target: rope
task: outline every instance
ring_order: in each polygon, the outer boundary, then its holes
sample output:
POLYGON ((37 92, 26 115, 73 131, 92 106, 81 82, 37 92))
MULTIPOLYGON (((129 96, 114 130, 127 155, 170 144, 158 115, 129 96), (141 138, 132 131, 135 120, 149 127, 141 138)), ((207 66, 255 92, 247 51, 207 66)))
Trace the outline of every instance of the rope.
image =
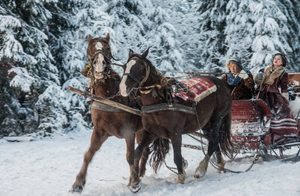
POLYGON ((111 65, 115 65, 123 68, 124 70, 124 65, 122 64, 115 63, 111 63, 111 65))
MULTIPOLYGON (((194 136, 190 134, 187 135, 190 136, 190 137, 204 145, 206 145, 203 141, 203 140, 198 139, 194 136)), ((200 136, 201 138, 203 137, 201 136, 200 136)), ((202 145, 202 147, 203 147, 203 146, 202 145)))
POLYGON ((174 171, 178 168, 168 166, 165 160, 164 159, 164 163, 167 168, 168 169, 172 172, 176 174, 177 176, 178 174, 178 172, 174 171))
POLYGON ((261 155, 257 154, 256 155, 255 153, 254 158, 251 164, 246 170, 242 171, 237 171, 228 169, 224 167, 224 172, 239 173, 244 173, 250 171, 256 162, 258 161, 259 157, 261 157, 261 155))

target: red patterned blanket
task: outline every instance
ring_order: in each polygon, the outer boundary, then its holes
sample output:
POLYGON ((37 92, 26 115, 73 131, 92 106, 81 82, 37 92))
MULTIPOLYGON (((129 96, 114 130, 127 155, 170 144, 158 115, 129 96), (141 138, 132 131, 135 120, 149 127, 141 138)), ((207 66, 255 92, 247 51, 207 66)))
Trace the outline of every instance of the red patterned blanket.
POLYGON ((298 135, 299 133, 299 131, 297 127, 297 122, 295 119, 291 118, 283 118, 281 119, 276 120, 272 119, 271 121, 270 128, 270 133, 276 134, 279 135, 298 135))
POLYGON ((176 93, 175 92, 175 96, 180 98, 186 101, 188 100, 198 102, 204 98, 217 90, 217 88, 215 84, 208 79, 206 78, 192 78, 188 80, 179 81, 187 88, 187 91, 182 90, 176 93))

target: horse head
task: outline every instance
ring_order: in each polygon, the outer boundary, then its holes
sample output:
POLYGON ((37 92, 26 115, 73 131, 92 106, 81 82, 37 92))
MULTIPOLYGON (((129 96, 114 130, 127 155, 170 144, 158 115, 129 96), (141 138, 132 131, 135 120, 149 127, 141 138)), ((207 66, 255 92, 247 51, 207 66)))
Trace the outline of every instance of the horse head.
POLYGON ((137 89, 139 90, 147 85, 152 85, 152 84, 157 82, 158 77, 155 80, 155 76, 160 76, 159 75, 155 68, 150 61, 146 58, 148 54, 149 50, 149 48, 142 53, 144 54, 138 54, 134 53, 131 49, 129 52, 129 57, 127 62, 125 66, 125 70, 121 80, 121 82, 119 86, 121 95, 125 97, 129 96, 132 91, 137 89))
POLYGON ((86 76, 90 77, 96 80, 102 80, 106 78, 110 73, 112 56, 110 47, 109 43, 110 37, 108 33, 105 38, 97 37, 92 37, 90 34, 87 38, 88 43, 87 54, 89 63, 86 68, 85 66, 86 72, 86 76))

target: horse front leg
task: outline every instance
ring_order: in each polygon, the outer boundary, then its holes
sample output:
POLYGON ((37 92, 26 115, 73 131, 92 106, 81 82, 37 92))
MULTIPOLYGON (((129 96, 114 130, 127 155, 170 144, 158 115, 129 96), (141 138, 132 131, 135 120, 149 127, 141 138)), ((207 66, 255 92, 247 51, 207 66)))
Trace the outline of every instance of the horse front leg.
POLYGON ((183 184, 186 178, 186 174, 183 167, 183 160, 184 160, 181 153, 182 137, 181 135, 174 136, 176 137, 171 138, 173 149, 174 159, 174 163, 176 164, 178 172, 177 181, 179 183, 183 184))
POLYGON ((90 146, 87 152, 85 153, 83 163, 79 172, 77 175, 76 179, 72 186, 71 192, 82 192, 84 186, 86 182, 86 178, 87 170, 88 166, 92 159, 96 151, 98 150, 108 137, 109 136, 105 133, 99 134, 94 128, 91 138, 90 146))
POLYGON ((141 186, 139 174, 139 165, 141 157, 145 149, 146 148, 151 144, 153 140, 153 136, 148 133, 149 132, 144 132, 141 143, 139 144, 134 153, 134 165, 133 169, 131 173, 130 179, 129 189, 134 193, 138 192, 141 188, 141 186))

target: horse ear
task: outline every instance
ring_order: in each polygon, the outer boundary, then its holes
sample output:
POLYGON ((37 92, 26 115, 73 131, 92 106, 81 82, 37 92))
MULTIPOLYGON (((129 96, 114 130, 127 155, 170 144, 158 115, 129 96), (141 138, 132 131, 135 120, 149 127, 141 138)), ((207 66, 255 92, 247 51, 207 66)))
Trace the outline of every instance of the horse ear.
POLYGON ((132 57, 134 53, 132 49, 129 49, 129 58, 131 58, 132 57))
POLYGON ((108 43, 110 39, 110 35, 111 34, 107 33, 105 38, 107 41, 108 43))
POLYGON ((90 34, 86 36, 86 41, 89 41, 93 39, 93 38, 90 34))
POLYGON ((150 48, 149 46, 146 50, 147 51, 143 51, 145 52, 141 55, 143 57, 141 58, 146 58, 148 54, 150 48))

